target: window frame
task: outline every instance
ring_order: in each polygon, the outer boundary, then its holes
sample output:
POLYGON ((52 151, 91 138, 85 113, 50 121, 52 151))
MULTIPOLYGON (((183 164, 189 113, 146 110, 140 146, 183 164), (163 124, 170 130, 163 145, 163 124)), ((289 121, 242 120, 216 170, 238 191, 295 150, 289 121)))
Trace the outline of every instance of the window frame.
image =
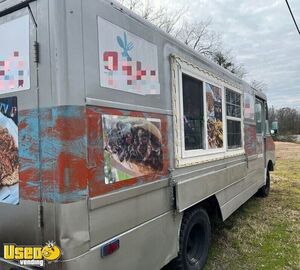
POLYGON ((223 139, 223 147, 215 149, 207 149, 208 144, 207 127, 207 112, 206 108, 207 104, 206 99, 206 83, 210 84, 221 89, 222 95, 222 111, 223 133, 223 137, 224 135, 224 105, 224 87, 216 82, 215 82, 193 73, 188 70, 182 69, 179 74, 180 82, 179 95, 180 93, 180 119, 182 119, 181 127, 181 145, 182 157, 185 158, 201 156, 217 153, 221 153, 225 152, 226 148, 224 141, 224 136, 223 139), (204 149, 188 150, 185 149, 185 136, 183 119, 184 115, 183 100, 183 74, 187 75, 197 80, 202 82, 203 107, 203 111, 204 123, 203 125, 204 139, 203 143, 204 149))
POLYGON ((224 158, 232 156, 241 155, 245 153, 244 148, 244 118, 243 113, 244 109, 243 98, 243 91, 236 86, 207 71, 200 68, 178 57, 174 56, 171 57, 172 67, 172 90, 173 116, 174 142, 176 167, 182 167, 224 158), (204 135, 204 149, 189 150, 185 150, 184 122, 183 121, 184 112, 183 107, 183 74, 184 74, 202 82, 203 86, 202 89, 203 93, 204 135), (223 148, 208 149, 207 118, 206 83, 207 83, 212 85, 221 89, 222 95, 222 110, 223 132, 223 148), (241 98, 241 147, 233 149, 228 149, 227 136, 227 122, 226 99, 226 88, 227 88, 240 94, 241 98))
MULTIPOLYGON (((240 94, 240 102, 241 116, 240 118, 231 116, 227 116, 227 102, 225 99, 226 114, 226 141, 227 151, 230 152, 239 150, 244 149, 244 108, 244 104, 242 101, 244 100, 244 96, 242 91, 237 89, 233 89, 232 87, 225 87, 225 93, 227 89, 236 93, 240 94), (228 145, 227 137, 228 133, 227 126, 227 120, 236 121, 240 122, 241 124, 241 146, 236 148, 229 148, 228 145)), ((226 92, 225 94, 225 98, 226 98, 226 92)))
MULTIPOLYGON (((184 118, 184 111, 183 92, 183 74, 184 74, 194 79, 202 82, 202 95, 203 103, 205 103, 204 98, 205 100, 204 93, 204 82, 193 75, 190 74, 186 72, 180 72, 180 86, 181 84, 180 93, 180 119, 182 120, 181 127, 182 125, 181 131, 182 145, 182 149, 183 157, 191 157, 196 155, 196 156, 206 150, 204 149, 200 149, 186 150, 185 147, 185 137, 184 118)), ((205 119, 205 112, 203 107, 203 119, 204 117, 203 131, 204 135, 206 134, 205 119)), ((206 142, 205 141, 202 142, 205 149, 206 146, 206 142)), ((205 138, 205 136, 202 137, 205 138)))
MULTIPOLYGON (((257 96, 255 96, 255 107, 258 101, 261 106, 261 132, 257 132, 257 130, 256 128, 256 134, 256 135, 263 136, 265 136, 267 134, 266 125, 267 116, 266 111, 266 106, 265 108, 266 101, 261 98, 257 96)), ((257 128, 257 124, 256 111, 255 112, 255 123, 256 127, 257 128)))

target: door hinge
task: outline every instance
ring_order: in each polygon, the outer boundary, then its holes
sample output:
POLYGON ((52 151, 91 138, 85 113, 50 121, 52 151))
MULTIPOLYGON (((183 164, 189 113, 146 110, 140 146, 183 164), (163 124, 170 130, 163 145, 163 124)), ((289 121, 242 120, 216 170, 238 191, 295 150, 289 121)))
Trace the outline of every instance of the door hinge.
POLYGON ((35 63, 39 63, 40 61, 40 47, 39 43, 35 41, 34 44, 34 61, 35 63))
POLYGON ((173 171, 174 171, 173 169, 169 169, 169 182, 171 197, 171 202, 173 206, 174 210, 175 209, 177 208, 176 203, 176 182, 173 177, 173 171))

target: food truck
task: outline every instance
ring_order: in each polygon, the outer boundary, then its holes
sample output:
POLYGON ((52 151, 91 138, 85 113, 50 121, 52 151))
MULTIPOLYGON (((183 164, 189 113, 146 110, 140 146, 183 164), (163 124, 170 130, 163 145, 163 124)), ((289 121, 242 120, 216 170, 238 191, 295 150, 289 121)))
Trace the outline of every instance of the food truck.
POLYGON ((270 172, 275 167, 274 148, 268 124, 267 100, 265 94, 173 38, 117 3, 103 0, 0 0, 0 269, 68 269, 157 270, 170 263, 183 270, 203 269, 208 253, 211 235, 211 221, 216 215, 224 220, 256 193, 266 197, 270 189, 270 172))

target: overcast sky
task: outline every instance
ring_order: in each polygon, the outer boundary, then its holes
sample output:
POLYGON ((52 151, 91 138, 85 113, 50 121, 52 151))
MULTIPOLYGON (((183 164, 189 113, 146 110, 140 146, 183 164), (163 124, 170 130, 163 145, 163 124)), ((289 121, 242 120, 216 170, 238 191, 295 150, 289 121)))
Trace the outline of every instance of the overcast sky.
MULTIPOLYGON (((232 49, 232 53, 239 63, 243 63, 248 73, 246 80, 250 81, 253 79, 266 82, 268 86, 267 94, 270 105, 277 107, 289 106, 300 109, 300 36, 297 32, 285 2, 285 0, 177 0, 170 1, 172 8, 179 8, 183 6, 188 6, 189 18, 211 18, 213 22, 212 27, 215 31, 220 33, 224 44, 228 49, 232 49)), ((290 5, 300 28, 300 0, 289 0, 290 5)), ((165 0, 153 0, 157 3, 165 3, 165 0)))

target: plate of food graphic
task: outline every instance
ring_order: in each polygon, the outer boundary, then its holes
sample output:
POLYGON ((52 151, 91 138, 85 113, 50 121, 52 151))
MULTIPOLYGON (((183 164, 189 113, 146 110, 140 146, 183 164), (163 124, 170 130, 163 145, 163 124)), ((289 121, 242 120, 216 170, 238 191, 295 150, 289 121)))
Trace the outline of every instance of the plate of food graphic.
POLYGON ((0 190, 4 186, 11 186, 19 182, 18 170, 19 166, 18 157, 18 128, 14 121, 0 113, 0 172, 0 190))
POLYGON ((9 131, 10 135, 14 138, 15 143, 18 147, 18 127, 13 120, 7 117, 0 112, 0 128, 5 129, 5 128, 9 131))
POLYGON ((110 166, 111 171, 118 172, 119 176, 112 176, 118 182, 120 177, 127 179, 155 173, 162 170, 162 137, 160 131, 157 126, 149 121, 142 119, 132 120, 134 119, 122 119, 122 121, 118 122, 108 133, 105 145, 105 149, 108 154, 107 157, 107 162, 110 166), (118 128, 114 129, 116 125, 118 128))

